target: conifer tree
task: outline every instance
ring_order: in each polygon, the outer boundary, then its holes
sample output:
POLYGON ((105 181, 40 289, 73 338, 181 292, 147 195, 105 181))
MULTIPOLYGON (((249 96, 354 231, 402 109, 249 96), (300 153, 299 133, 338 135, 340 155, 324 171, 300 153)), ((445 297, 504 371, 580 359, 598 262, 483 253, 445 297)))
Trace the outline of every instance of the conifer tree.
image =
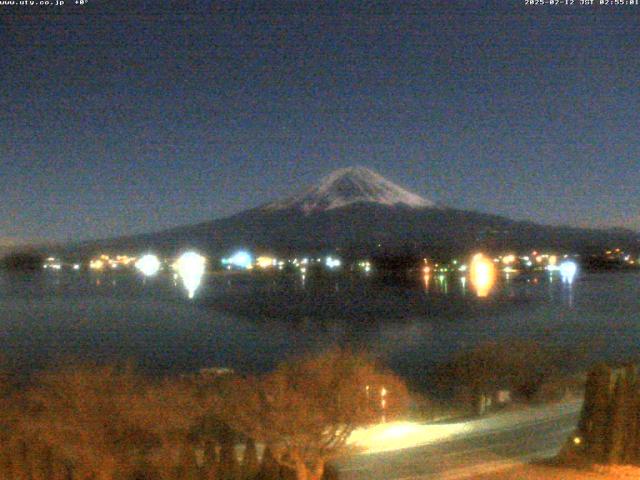
POLYGON ((622 372, 617 376, 612 401, 610 402, 609 427, 607 442, 607 463, 614 464, 620 464, 623 459, 627 420, 625 417, 625 398, 627 390, 626 375, 622 372))
POLYGON ((625 367, 626 382, 625 399, 625 422, 626 434, 623 448, 622 463, 627 464, 634 463, 635 459, 634 451, 637 440, 637 426, 635 421, 638 404, 636 399, 637 391, 637 368, 633 365, 629 365, 625 367))
POLYGON ((611 400, 611 369, 603 364, 595 366, 588 375, 585 391, 585 399, 581 419, 579 424, 579 428, 585 440, 588 455, 593 461, 600 462, 606 461, 607 441, 609 430, 610 398, 611 400))

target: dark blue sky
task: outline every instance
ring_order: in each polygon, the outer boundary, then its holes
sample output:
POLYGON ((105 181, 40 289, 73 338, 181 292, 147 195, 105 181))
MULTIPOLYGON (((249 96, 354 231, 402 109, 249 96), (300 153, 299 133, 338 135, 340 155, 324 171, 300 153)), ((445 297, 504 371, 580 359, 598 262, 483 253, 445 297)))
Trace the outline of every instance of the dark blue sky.
POLYGON ((341 2, 339 8, 328 2, 267 2, 191 3, 188 11, 169 2, 94 2, 88 6, 43 10, 0 7, 0 237, 74 239, 136 233, 225 216, 290 193, 338 167, 363 164, 419 194, 448 205, 555 224, 640 227, 640 7, 578 8, 524 7, 524 0, 493 2, 341 2))

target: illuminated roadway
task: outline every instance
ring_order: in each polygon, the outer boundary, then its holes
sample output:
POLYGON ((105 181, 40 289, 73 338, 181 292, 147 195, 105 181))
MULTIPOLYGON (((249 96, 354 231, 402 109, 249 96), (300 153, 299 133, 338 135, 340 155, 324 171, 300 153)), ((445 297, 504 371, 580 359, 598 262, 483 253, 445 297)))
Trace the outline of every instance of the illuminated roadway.
POLYGON ((519 411, 503 413, 482 419, 450 424, 390 424, 385 432, 381 426, 376 427, 376 432, 366 434, 368 452, 353 457, 340 465, 341 479, 348 480, 423 480, 434 479, 447 480, 462 479, 504 470, 527 461, 553 456, 576 427, 582 401, 572 401, 519 411))

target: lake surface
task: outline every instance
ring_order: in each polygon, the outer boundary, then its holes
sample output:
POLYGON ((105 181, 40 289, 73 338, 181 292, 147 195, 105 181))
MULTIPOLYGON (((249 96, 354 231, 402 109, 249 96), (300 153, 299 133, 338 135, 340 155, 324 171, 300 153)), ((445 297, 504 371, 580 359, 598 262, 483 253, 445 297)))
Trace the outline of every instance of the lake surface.
POLYGON ((134 359, 142 368, 159 372, 189 371, 211 366, 227 366, 243 372, 262 372, 289 355, 341 343, 368 348, 398 373, 418 383, 436 363, 446 360, 453 352, 489 340, 512 338, 532 338, 569 351, 579 347, 587 351, 588 356, 575 362, 591 362, 598 359, 620 359, 636 356, 640 345, 640 276, 636 273, 581 274, 571 285, 545 274, 502 279, 487 298, 480 298, 457 277, 430 279, 427 287, 423 281, 382 281, 374 275, 335 275, 303 280, 294 274, 277 276, 207 275, 193 299, 189 299, 179 282, 168 274, 146 279, 132 273, 97 273, 66 271, 44 271, 29 275, 0 272, 0 352, 9 364, 25 372, 65 358, 107 361, 114 359, 134 359))

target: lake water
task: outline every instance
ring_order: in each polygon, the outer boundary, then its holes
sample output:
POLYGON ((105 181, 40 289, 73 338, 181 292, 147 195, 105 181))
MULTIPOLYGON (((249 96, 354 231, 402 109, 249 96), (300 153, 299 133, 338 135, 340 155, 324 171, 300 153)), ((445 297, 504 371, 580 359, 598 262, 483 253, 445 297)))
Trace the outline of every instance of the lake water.
POLYGON ((0 352, 9 364, 25 372, 64 358, 97 360, 134 359, 141 367, 154 371, 188 371, 210 366, 227 366, 243 372, 263 372, 288 355, 342 343, 367 348, 400 374, 418 383, 436 363, 447 359, 452 352, 489 340, 509 338, 533 338, 569 351, 580 346, 588 352, 587 363, 599 359, 620 359, 637 355, 640 344, 640 275, 633 273, 582 274, 570 285, 546 274, 502 280, 487 298, 478 298, 459 278, 431 279, 427 287, 422 281, 382 281, 375 276, 339 275, 303 280, 297 276, 208 275, 193 299, 189 299, 181 285, 168 274, 146 279, 132 273, 42 272, 29 275, 0 272, 0 352))

